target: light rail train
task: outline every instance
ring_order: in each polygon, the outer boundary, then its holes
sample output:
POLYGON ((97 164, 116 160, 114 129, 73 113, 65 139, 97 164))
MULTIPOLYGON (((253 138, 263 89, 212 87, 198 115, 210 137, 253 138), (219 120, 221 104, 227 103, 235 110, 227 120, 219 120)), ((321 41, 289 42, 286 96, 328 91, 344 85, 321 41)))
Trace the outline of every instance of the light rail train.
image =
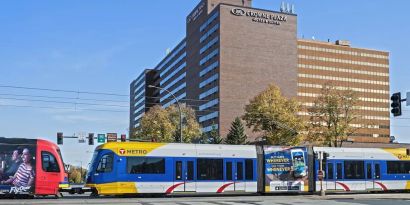
POLYGON ((134 142, 112 142, 97 146, 87 176, 87 186, 93 190, 94 195, 117 195, 147 193, 167 194, 184 193, 252 193, 315 192, 320 190, 320 182, 318 177, 319 161, 316 156, 321 152, 326 152, 329 156, 323 164, 324 175, 322 187, 327 191, 377 191, 410 190, 410 161, 409 150, 402 148, 339 148, 317 147, 288 147, 253 145, 214 145, 134 142))

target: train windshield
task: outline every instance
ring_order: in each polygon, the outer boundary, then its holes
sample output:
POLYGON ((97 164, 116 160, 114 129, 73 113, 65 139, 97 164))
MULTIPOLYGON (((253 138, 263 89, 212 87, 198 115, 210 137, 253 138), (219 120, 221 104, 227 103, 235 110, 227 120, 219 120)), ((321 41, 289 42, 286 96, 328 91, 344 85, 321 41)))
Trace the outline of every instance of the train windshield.
POLYGON ((97 159, 96 159, 98 155, 99 151, 100 150, 95 150, 97 151, 94 151, 92 159, 90 165, 89 163, 88 171, 90 172, 95 170, 96 162, 97 159))
POLYGON ((67 167, 66 167, 64 162, 63 159, 60 149, 57 149, 57 152, 59 156, 64 167, 65 172, 68 173, 69 170, 67 170, 67 167))

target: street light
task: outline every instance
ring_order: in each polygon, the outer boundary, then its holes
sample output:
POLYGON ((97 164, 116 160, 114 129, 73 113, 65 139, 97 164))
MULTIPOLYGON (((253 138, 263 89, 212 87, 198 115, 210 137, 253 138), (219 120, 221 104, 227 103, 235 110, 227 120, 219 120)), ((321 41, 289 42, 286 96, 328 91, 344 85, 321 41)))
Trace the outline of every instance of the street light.
POLYGON ((168 93, 174 98, 177 104, 179 110, 180 126, 179 125, 180 129, 180 143, 182 143, 182 136, 183 138, 182 129, 182 113, 180 104, 177 98, 173 93, 166 89, 159 87, 151 85, 148 85, 149 88, 154 88, 166 91, 168 93))

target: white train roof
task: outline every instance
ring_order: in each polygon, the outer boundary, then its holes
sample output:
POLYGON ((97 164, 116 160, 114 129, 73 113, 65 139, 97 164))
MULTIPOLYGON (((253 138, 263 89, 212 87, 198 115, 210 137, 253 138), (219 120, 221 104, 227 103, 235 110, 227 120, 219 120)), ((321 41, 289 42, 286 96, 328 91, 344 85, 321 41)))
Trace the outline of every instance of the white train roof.
POLYGON ((314 147, 313 150, 314 152, 318 152, 322 151, 330 154, 328 159, 343 159, 364 160, 408 160, 410 159, 406 152, 406 148, 344 148, 324 147, 314 147))

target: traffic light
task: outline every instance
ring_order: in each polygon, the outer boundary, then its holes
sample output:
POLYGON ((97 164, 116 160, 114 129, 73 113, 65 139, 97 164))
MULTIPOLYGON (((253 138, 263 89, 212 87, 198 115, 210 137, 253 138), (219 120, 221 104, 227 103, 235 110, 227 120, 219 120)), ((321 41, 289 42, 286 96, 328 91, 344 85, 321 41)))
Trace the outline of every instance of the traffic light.
POLYGON ((121 136, 121 142, 126 142, 126 136, 127 135, 123 134, 121 136))
POLYGON ((57 144, 59 145, 63 145, 63 137, 64 139, 63 134, 62 132, 58 132, 57 135, 57 144))
POLYGON ((94 145, 94 133, 89 133, 88 138, 88 144, 90 145, 94 145))
POLYGON ((391 112, 395 117, 398 116, 402 115, 401 106, 401 94, 399 91, 398 93, 394 93, 391 98, 392 103, 391 104, 391 108, 392 106, 391 112))

